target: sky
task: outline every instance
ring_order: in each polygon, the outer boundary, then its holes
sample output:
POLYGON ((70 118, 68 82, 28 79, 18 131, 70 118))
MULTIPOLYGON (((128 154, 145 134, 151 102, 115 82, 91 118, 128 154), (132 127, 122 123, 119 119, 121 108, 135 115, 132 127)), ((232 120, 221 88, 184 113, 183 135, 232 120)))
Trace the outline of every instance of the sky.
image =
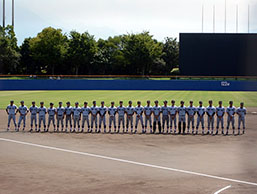
MULTIPOLYGON (((15 30, 18 40, 18 45, 22 44, 24 38, 36 36, 44 28, 49 26, 62 29, 64 33, 68 34, 71 30, 75 30, 79 32, 83 32, 87 31, 97 39, 101 38, 105 39, 111 36, 130 33, 139 33, 143 31, 149 31, 158 41, 163 41, 165 37, 179 37, 179 33, 184 32, 202 32, 202 5, 204 5, 204 32, 213 32, 213 6, 215 6, 215 33, 224 33, 225 0, 15 0, 15 30)), ((227 32, 232 33, 236 32, 236 4, 239 8, 238 33, 248 33, 248 4, 250 7, 250 33, 257 33, 257 0, 227 0, 227 32)), ((6 23, 11 25, 11 0, 6 0, 6 23)), ((0 19, 2 24, 2 0, 1 1, 0 19)))

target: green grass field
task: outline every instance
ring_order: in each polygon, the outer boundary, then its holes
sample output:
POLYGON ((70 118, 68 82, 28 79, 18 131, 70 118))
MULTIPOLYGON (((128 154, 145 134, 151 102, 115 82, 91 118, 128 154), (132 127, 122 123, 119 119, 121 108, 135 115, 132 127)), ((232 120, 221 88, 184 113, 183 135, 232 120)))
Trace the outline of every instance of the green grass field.
POLYGON ((134 106, 138 100, 142 101, 142 104, 145 105, 148 99, 152 101, 152 105, 154 104, 153 101, 157 99, 162 104, 163 100, 169 100, 169 104, 172 99, 176 100, 176 104, 178 105, 180 100, 184 100, 188 106, 188 100, 193 100, 197 106, 199 100, 203 101, 205 107, 208 103, 208 100, 212 99, 215 106, 219 100, 223 101, 224 106, 227 106, 229 100, 233 100, 235 105, 238 106, 241 101, 245 102, 245 107, 257 107, 257 92, 233 92, 199 91, 104 91, 99 91, 1 91, 0 96, 0 109, 5 109, 8 104, 10 100, 14 100, 16 105, 19 105, 20 100, 24 100, 26 105, 29 107, 32 101, 36 101, 38 106, 40 101, 44 101, 48 108, 50 102, 53 102, 56 106, 59 101, 65 102, 70 101, 73 105, 77 100, 81 106, 84 101, 88 101, 91 106, 93 100, 97 100, 97 105, 100 105, 100 101, 105 101, 107 106, 109 106, 111 101, 115 101, 116 105, 118 104, 119 100, 123 100, 126 106, 128 101, 132 99, 134 106))

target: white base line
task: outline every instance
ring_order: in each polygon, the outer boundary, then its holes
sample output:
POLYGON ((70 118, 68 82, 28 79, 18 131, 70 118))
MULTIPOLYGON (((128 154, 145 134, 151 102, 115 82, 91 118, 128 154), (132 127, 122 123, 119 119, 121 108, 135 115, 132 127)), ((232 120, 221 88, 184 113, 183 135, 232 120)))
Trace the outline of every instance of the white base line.
POLYGON ((115 161, 120 162, 137 165, 160 169, 165 170, 183 173, 188 174, 205 177, 222 180, 227 181, 244 184, 250 185, 257 186, 257 183, 250 182, 244 181, 228 178, 211 175, 195 172, 191 171, 183 170, 172 168, 155 165, 144 163, 127 160, 121 159, 105 156, 94 154, 83 152, 76 151, 65 149, 54 147, 37 144, 19 141, 4 138, 0 138, 0 141, 4 141, 9 142, 26 145, 42 148, 47 149, 59 151, 76 154, 93 157, 98 158, 115 161))
POLYGON ((227 186, 215 192, 214 194, 218 194, 227 189, 231 187, 231 185, 227 186))

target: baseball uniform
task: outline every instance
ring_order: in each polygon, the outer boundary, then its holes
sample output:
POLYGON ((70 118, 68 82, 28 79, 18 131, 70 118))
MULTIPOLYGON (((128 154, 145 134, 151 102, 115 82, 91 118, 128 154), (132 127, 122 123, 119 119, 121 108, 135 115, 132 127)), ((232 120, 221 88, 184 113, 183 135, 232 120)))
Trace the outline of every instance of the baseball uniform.
POLYGON ((47 110, 45 106, 41 107, 38 108, 39 122, 39 127, 38 131, 40 131, 41 127, 41 123, 43 122, 44 127, 44 131, 46 131, 46 120, 45 116, 47 112, 47 110))
POLYGON ((192 133, 194 133, 194 124, 195 124, 194 120, 194 116, 196 112, 196 108, 193 106, 188 106, 186 109, 186 110, 188 117, 187 123, 188 127, 187 125, 188 130, 187 133, 191 132, 190 131, 190 124, 192 127, 192 133))
POLYGON ((179 131, 179 135, 181 132, 181 125, 183 122, 183 133, 185 133, 186 125, 186 117, 185 119, 186 111, 186 107, 184 106, 179 106, 177 109, 179 117, 179 121, 178 125, 179 131))
POLYGON ((68 125, 69 123, 70 126, 70 131, 72 131, 72 121, 73 107, 71 106, 66 106, 65 109, 65 123, 66 129, 65 130, 67 133, 68 125))
POLYGON ((228 134, 228 130, 230 126, 230 122, 232 124, 233 132, 233 134, 235 129, 234 122, 234 114, 236 113, 236 109, 233 105, 232 107, 227 107, 226 111, 228 115, 227 120, 227 132, 228 134))
POLYGON ((141 106, 136 106, 134 110, 135 110, 136 116, 135 130, 135 134, 137 131, 138 123, 140 120, 142 128, 142 133, 145 133, 144 128, 143 120, 143 116, 142 115, 144 110, 143 106, 139 105, 141 106))
POLYGON ((174 132, 176 132, 177 125, 176 121, 177 123, 176 119, 177 121, 176 117, 177 111, 177 106, 173 105, 175 106, 170 106, 169 108, 170 122, 170 131, 172 134, 172 128, 174 123, 174 132))
POLYGON ((211 128, 211 132, 213 135, 214 125, 214 116, 216 112, 216 110, 214 106, 209 106, 206 108, 206 112, 208 116, 208 133, 210 132, 210 128, 211 128))
POLYGON ((133 132, 133 117, 135 110, 136 109, 132 106, 127 106, 126 109, 126 116, 127 114, 126 123, 126 129, 128 133, 129 124, 131 128, 131 132, 133 132))
POLYGON ((99 133, 101 130, 102 122, 104 127, 104 132, 106 132, 106 116, 105 116, 107 111, 107 107, 106 106, 102 107, 103 106, 99 107, 99 116, 100 114, 99 121, 99 133))
POLYGON ((119 106, 117 107, 118 117, 118 132, 119 132, 121 124, 122 123, 123 129, 124 131, 124 126, 125 128, 124 123, 125 123, 124 118, 126 108, 123 106, 119 106))
POLYGON ((78 126, 78 133, 80 130, 80 121, 81 113, 81 109, 78 105, 78 107, 73 107, 73 114, 74 126, 74 130, 72 131, 76 131, 76 127, 78 126))
POLYGON ((91 110, 90 107, 83 107, 82 109, 81 107, 82 117, 82 131, 84 131, 85 121, 87 123, 88 131, 89 132, 90 131, 89 116, 91 110))
POLYGON ((152 133, 152 115, 151 117, 152 113, 152 106, 146 106, 144 107, 145 119, 145 130, 147 130, 147 125, 149 121, 150 129, 150 133, 152 133))
POLYGON ((63 121, 65 110, 65 108, 64 107, 60 107, 60 105, 57 109, 57 132, 59 129, 59 124, 61 123, 62 130, 61 128, 62 132, 63 131, 64 125, 63 121))
POLYGON ((109 120, 109 132, 111 132, 111 128, 112 124, 113 123, 115 131, 116 133, 116 117, 115 117, 117 110, 117 109, 114 105, 112 108, 112 106, 108 108, 109 120))
POLYGON ((37 117, 38 107, 36 106, 31 106, 29 109, 31 116, 31 131, 33 127, 33 122, 35 125, 35 130, 37 130, 37 117))
POLYGON ((18 110, 20 114, 19 120, 18 123, 18 128, 20 128, 21 123, 23 120, 23 131, 25 129, 26 123, 26 117, 28 110, 28 109, 24 104, 22 107, 21 105, 18 109, 18 110))
POLYGON ((16 122, 16 115, 15 117, 16 113, 15 114, 17 107, 17 106, 13 104, 14 105, 8 105, 6 109, 6 110, 8 113, 8 131, 9 129, 11 120, 13 120, 13 122, 15 126, 15 129, 17 127, 16 122))
POLYGON ((239 131, 237 132, 240 132, 240 127, 242 122, 243 128, 243 134, 245 131, 245 121, 246 109, 244 106, 243 108, 239 107, 236 111, 238 115, 238 129, 239 131))
POLYGON ((163 106, 161 107, 162 117, 162 121, 163 133, 164 133, 165 128, 165 124, 166 122, 167 130, 167 134, 169 130, 169 107, 167 106, 163 106))
POLYGON ((52 122, 54 129, 55 132, 55 120, 56 108, 54 107, 51 108, 50 106, 47 110, 48 116, 48 127, 47 131, 48 131, 51 123, 52 122))
POLYGON ((153 131, 155 134, 156 128, 157 122, 158 124, 158 129, 160 134, 161 132, 161 125, 160 118, 161 108, 160 106, 156 106, 156 105, 152 108, 154 117, 153 127, 153 131))
POLYGON ((224 119, 225 109, 222 105, 221 107, 219 106, 217 107, 216 108, 217 122, 217 127, 216 125, 217 130, 216 133, 218 133, 219 126, 221 125, 222 131, 223 134, 224 132, 224 119))
POLYGON ((93 106, 90 108, 91 112, 91 133, 93 130, 93 126, 95 122, 95 132, 99 131, 98 130, 97 117, 99 109, 97 106, 93 106))
POLYGON ((196 110, 198 116, 197 117, 196 134, 197 132, 198 134, 198 130, 200 123, 202 127, 202 134, 204 134, 204 115, 206 110, 204 106, 198 106, 196 110))

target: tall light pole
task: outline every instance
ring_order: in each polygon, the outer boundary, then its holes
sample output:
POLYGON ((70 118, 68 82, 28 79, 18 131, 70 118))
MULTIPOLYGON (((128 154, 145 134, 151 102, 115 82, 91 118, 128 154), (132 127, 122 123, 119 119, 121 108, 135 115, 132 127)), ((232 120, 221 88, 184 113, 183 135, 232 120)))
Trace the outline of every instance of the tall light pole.
POLYGON ((202 32, 203 34, 204 26, 204 4, 202 4, 202 32))
POLYGON ((236 6, 236 33, 238 33, 238 3, 236 6))
POLYGON ((12 0, 12 25, 14 29, 14 0, 12 0))
POLYGON ((250 33, 250 5, 248 3, 248 33, 250 33))
POLYGON ((213 33, 215 33, 215 5, 213 5, 213 33))
POLYGON ((3 0, 3 29, 5 26, 5 0, 3 0))
POLYGON ((227 15, 226 11, 227 13, 226 6, 227 6, 226 3, 227 5, 226 0, 225 1, 225 15, 224 26, 224 30, 226 34, 226 20, 227 19, 226 16, 227 18, 226 14, 227 15))

